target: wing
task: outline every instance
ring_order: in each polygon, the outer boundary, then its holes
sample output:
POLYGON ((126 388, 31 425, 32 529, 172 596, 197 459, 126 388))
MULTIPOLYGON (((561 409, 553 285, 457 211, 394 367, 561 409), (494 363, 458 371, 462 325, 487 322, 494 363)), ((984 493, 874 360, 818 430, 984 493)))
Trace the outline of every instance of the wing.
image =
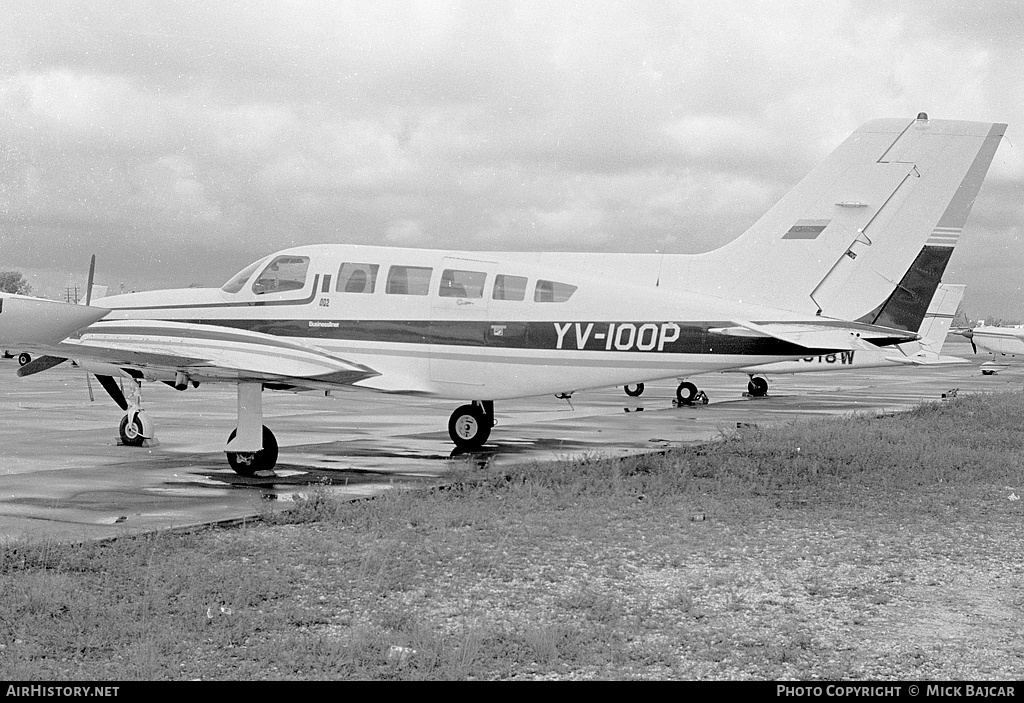
POLYGON ((63 355, 86 363, 91 362, 139 371, 143 376, 157 380, 172 379, 181 374, 191 382, 218 381, 255 381, 295 388, 328 389, 379 376, 378 372, 364 365, 343 359, 315 346, 293 343, 271 335, 209 325, 149 320, 122 320, 97 322, 82 333, 79 339, 65 341, 61 346, 63 355))

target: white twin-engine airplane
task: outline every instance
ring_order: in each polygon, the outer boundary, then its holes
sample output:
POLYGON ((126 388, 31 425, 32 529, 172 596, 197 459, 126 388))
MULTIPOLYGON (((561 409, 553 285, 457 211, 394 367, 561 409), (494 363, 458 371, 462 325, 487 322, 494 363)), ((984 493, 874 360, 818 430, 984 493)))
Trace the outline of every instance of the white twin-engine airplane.
MULTIPOLYGON (((153 436, 153 423, 139 405, 142 381, 162 381, 180 389, 217 380, 237 384, 237 425, 224 447, 230 466, 243 476, 274 468, 278 442, 263 422, 261 396, 264 389, 327 391, 347 387, 469 401, 451 413, 448 432, 458 448, 478 449, 488 438, 495 421, 494 401, 679 377, 824 354, 868 350, 913 340, 1006 127, 1002 124, 932 120, 922 113, 917 119, 882 119, 863 125, 742 236, 718 250, 698 255, 681 255, 455 252, 328 244, 289 248, 251 264, 219 288, 144 292, 103 298, 93 303, 110 313, 56 344, 46 340, 54 331, 41 329, 38 341, 19 339, 25 349, 41 355, 18 370, 24 376, 72 358, 92 372, 124 411, 120 434, 127 445, 153 436), (134 392, 126 399, 116 378, 129 381, 134 392)), ((0 310, 0 344, 9 349, 3 315, 0 310)))
POLYGON ((1017 326, 1007 327, 982 325, 971 329, 963 329, 955 332, 969 339, 975 353, 980 349, 991 354, 992 358, 981 365, 981 372, 985 375, 992 375, 1009 367, 1024 362, 1024 326, 1017 326))

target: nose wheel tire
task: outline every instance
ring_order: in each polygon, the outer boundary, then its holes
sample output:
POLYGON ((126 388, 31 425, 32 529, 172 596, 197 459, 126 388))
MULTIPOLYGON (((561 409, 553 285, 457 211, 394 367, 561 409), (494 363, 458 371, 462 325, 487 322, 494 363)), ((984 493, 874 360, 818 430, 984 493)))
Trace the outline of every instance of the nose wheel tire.
POLYGON ((130 422, 128 414, 122 417, 119 427, 119 433, 122 444, 135 447, 142 446, 145 438, 143 435, 144 432, 142 422, 137 413, 130 422))
MULTIPOLYGON (((226 452, 228 462, 231 468, 238 474, 242 476, 252 476, 258 472, 272 470, 276 464, 279 451, 278 444, 274 435, 268 427, 264 426, 262 439, 263 449, 256 452, 226 452)), ((232 430, 228 438, 228 444, 235 438, 238 430, 232 430)))
POLYGON ((467 450, 479 449, 488 439, 493 423, 490 417, 477 405, 465 405, 458 408, 452 413, 448 425, 450 437, 458 449, 467 450))
POLYGON ((638 384, 628 385, 624 386, 624 390, 627 396, 634 397, 638 397, 643 394, 645 387, 643 383, 636 383, 638 384))

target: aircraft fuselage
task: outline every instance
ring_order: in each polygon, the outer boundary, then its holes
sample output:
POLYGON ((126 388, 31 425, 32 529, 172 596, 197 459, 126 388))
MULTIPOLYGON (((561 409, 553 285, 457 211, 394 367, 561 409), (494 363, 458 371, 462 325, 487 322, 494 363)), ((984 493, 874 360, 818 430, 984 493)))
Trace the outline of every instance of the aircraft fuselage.
POLYGON ((204 325, 214 329, 256 332, 316 347, 351 362, 372 368, 379 374, 354 385, 397 393, 420 393, 456 399, 500 399, 690 375, 740 366, 809 356, 808 349, 773 337, 722 332, 736 327, 737 321, 800 322, 827 327, 830 320, 682 291, 590 278, 584 272, 534 265, 507 255, 344 245, 313 245, 285 250, 255 263, 222 288, 156 291, 108 297, 94 302, 113 311, 107 319, 168 320, 204 325))

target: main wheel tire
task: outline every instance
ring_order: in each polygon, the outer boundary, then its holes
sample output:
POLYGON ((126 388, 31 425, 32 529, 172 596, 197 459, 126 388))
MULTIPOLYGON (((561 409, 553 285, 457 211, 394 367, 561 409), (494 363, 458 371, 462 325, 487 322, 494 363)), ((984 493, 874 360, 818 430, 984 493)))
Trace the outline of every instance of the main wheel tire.
POLYGON ((119 433, 122 444, 135 447, 142 446, 145 439, 142 421, 137 414, 132 418, 132 422, 129 423, 129 417, 127 414, 122 417, 119 427, 119 433))
POLYGON ((470 404, 459 407, 452 413, 448 425, 449 435, 459 450, 473 450, 478 449, 487 441, 493 424, 491 419, 479 406, 470 404))
MULTIPOLYGON (((256 452, 226 452, 228 462, 231 468, 239 475, 249 477, 260 471, 268 471, 273 469, 276 464, 279 452, 278 444, 274 435, 268 427, 263 426, 262 439, 263 449, 256 452)), ((234 439, 237 433, 237 429, 229 433, 228 444, 234 439)))
POLYGON ((681 382, 676 390, 676 398, 679 405, 692 405, 694 399, 697 395, 698 391, 697 387, 693 383, 687 382, 681 382))
POLYGON ((752 377, 748 383, 748 392, 753 397, 762 397, 766 395, 768 390, 768 384, 767 380, 761 377, 752 377))
POLYGON ((645 387, 643 383, 636 383, 638 384, 628 385, 624 386, 624 391, 627 396, 634 397, 638 397, 642 395, 644 391, 645 387))
POLYGON ((26 352, 21 352, 18 357, 18 362, 20 366, 24 366, 30 362, 32 358, 30 354, 26 352))

